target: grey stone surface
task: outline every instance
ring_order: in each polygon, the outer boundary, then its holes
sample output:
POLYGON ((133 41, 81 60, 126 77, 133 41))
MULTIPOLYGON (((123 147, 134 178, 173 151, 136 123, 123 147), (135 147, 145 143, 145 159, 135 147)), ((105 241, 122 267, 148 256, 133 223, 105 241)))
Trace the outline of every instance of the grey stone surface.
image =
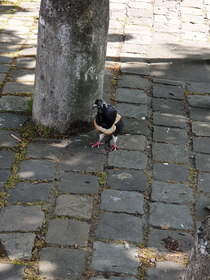
POLYGON ((0 264, 0 279, 5 280, 9 280, 13 279, 18 280, 22 280, 24 272, 25 266, 23 265, 4 264, 3 264, 0 264))
POLYGON ((66 215, 76 217, 81 217, 89 219, 91 218, 91 214, 92 208, 93 199, 92 197, 88 197, 69 195, 62 195, 58 197, 56 201, 56 205, 55 209, 54 214, 59 216, 66 215))
POLYGON ((182 146, 169 144, 161 143, 153 143, 152 148, 152 150, 153 160, 166 161, 175 162, 188 163, 188 151, 186 147, 182 146))
POLYGON ((40 260, 39 264, 40 266, 40 273, 44 278, 48 280, 55 279, 78 280, 83 280, 82 272, 84 271, 85 267, 86 256, 86 252, 82 250, 69 249, 65 248, 54 248, 44 248, 39 252, 40 260))
POLYGON ((147 136, 149 133, 149 129, 145 120, 133 119, 134 118, 123 117, 123 119, 125 126, 123 130, 124 130, 124 133, 132 134, 137 135, 143 135, 147 136))
POLYGON ((92 259, 91 266, 94 270, 101 271, 109 271, 119 273, 123 273, 127 274, 136 275, 138 274, 137 268, 140 264, 140 262, 136 255, 138 251, 138 247, 131 245, 130 244, 130 248, 126 249, 124 245, 111 243, 112 244, 108 244, 101 242, 96 241, 93 245, 93 254, 92 259))
POLYGON ((209 207, 210 199, 210 197, 208 196, 203 196, 203 195, 201 196, 197 199, 196 204, 195 210, 196 218, 203 219, 205 219, 209 214, 209 210, 205 208, 208 207, 209 207))
POLYGON ((0 74, 0 84, 3 82, 6 76, 6 74, 0 74))
POLYGON ((210 193, 210 174, 208 173, 200 173, 199 171, 198 176, 198 189, 208 193, 210 193))
POLYGON ((36 71, 32 70, 27 69, 27 70, 22 69, 20 70, 13 70, 11 74, 10 78, 12 81, 29 82, 34 82, 35 72, 36 71))
POLYGON ((122 73, 131 74, 143 75, 148 76, 149 74, 149 64, 144 62, 134 62, 130 63, 123 63, 121 64, 121 68, 120 68, 122 73))
POLYGON ((3 89, 3 93, 33 93, 33 83, 23 83, 11 82, 7 82, 4 87, 3 89))
POLYGON ((87 245, 89 230, 90 229, 88 224, 84 222, 71 220, 61 219, 55 219, 50 221, 48 231, 46 237, 45 242, 52 244, 63 245, 67 245, 72 246, 76 244, 83 246, 87 245))
POLYGON ((182 182, 186 182, 188 181, 189 173, 189 167, 186 165, 175 164, 163 163, 154 163, 153 166, 153 175, 155 180, 164 181, 182 182))
MULTIPOLYGON (((8 64, 12 62, 13 58, 11 56, 1 55, 0 56, 0 63, 7 63, 5 64, 9 63, 8 64)), ((3 37, 3 34, 2 35, 3 37)))
POLYGON ((197 121, 196 122, 192 122, 192 132, 196 134, 198 136, 210 136, 210 123, 205 122, 201 122, 197 121))
POLYGON ((7 150, 3 151, 4 150, 0 151, 0 169, 10 169, 12 164, 14 160, 15 153, 11 151, 5 151, 7 150))
POLYGON ((27 207, 16 205, 11 205, 2 209, 0 213, 0 232, 13 231, 35 231, 40 228, 41 228, 43 220, 44 220, 44 211, 43 213, 40 206, 27 206, 27 207), (9 223, 7 222, 10 221, 9 223))
POLYGON ((101 195, 101 203, 100 208, 107 211, 114 212, 122 212, 130 214, 140 214, 140 215, 144 214, 144 208, 143 210, 144 202, 144 197, 142 194, 135 192, 122 191, 110 190, 104 190, 101 195))
POLYGON ((62 147, 57 143, 55 145, 54 141, 53 143, 44 143, 46 144, 40 143, 31 143, 29 144, 26 156, 27 157, 38 159, 49 159, 54 161, 59 160, 61 155, 61 151, 62 147))
POLYGON ((46 183, 32 184, 33 183, 24 182, 20 182, 13 188, 8 191, 8 193, 10 197, 10 202, 27 202, 32 203, 40 201, 48 201, 49 194, 50 188, 50 184, 46 183))
POLYGON ((179 115, 183 115, 184 113, 184 103, 181 101, 177 100, 165 99, 156 98, 152 100, 152 104, 153 110, 157 112, 158 111, 163 113, 167 113, 179 115))
POLYGON ((198 107, 210 109, 210 96, 196 95, 190 95, 187 97, 189 105, 194 107, 198 107))
POLYGON ((6 130, 0 130, 0 147, 2 147, 11 148, 17 146, 19 143, 19 141, 13 137, 12 137, 11 133, 12 134, 16 137, 20 139, 21 137, 20 133, 12 131, 6 130))
POLYGON ((11 233, 7 234, 0 234, 0 239, 1 243, 4 247, 7 253, 8 258, 11 260, 24 258, 29 260, 32 256, 32 249, 34 246, 35 239, 36 235, 33 233, 11 233))
POLYGON ((152 184, 152 188, 151 199, 152 201, 156 201, 170 203, 182 204, 191 202, 193 198, 193 194, 192 190, 188 185, 178 184, 173 184, 162 182, 157 181, 153 181, 152 184))
POLYGON ((122 168, 141 169, 145 169, 147 164, 147 156, 144 154, 140 152, 129 151, 125 151, 119 150, 121 151, 115 151, 111 153, 109 153, 108 158, 108 166, 113 166, 122 168))
POLYGON ((86 174, 68 173, 64 173, 64 174, 62 177, 59 187, 59 192, 62 193, 75 193, 79 194, 88 193, 98 194, 99 184, 99 177, 97 177, 93 175, 86 174))
POLYGON ((185 268, 184 266, 180 264, 175 262, 171 262, 167 261, 168 262, 159 262, 156 264, 156 268, 154 269, 150 267, 148 268, 147 273, 147 279, 149 280, 153 280, 160 279, 158 280, 175 279, 184 279, 185 272, 185 268))
MULTIPOLYGON (((65 153, 62 158, 60 164, 62 169, 66 171, 77 171, 94 172, 98 172, 102 171, 103 167, 103 158, 101 155, 101 154, 81 153, 75 153, 71 152, 73 153, 65 153)), ((97 148, 94 149, 98 150, 97 148)))
POLYGON ((156 125, 161 125, 171 127, 186 128, 187 122, 187 118, 181 115, 177 115, 165 113, 161 113, 155 112, 153 114, 153 124, 156 125))
POLYGON ((129 75, 123 75, 125 76, 120 76, 118 79, 118 87, 134 88, 140 89, 147 90, 149 86, 149 82, 148 79, 144 78, 141 77, 136 75, 137 76, 129 75))
POLYGON ((206 137, 195 137, 197 138, 193 138, 193 149, 194 151, 199 153, 210 154, 210 147, 209 142, 210 144, 210 138, 206 137))
POLYGON ((155 84, 153 87, 153 96, 161 98, 160 97, 164 98, 173 99, 183 100, 184 98, 184 92, 181 86, 173 86, 167 85, 155 84))
POLYGON ((144 192, 146 189, 147 178, 146 174, 142 171, 130 170, 122 169, 120 170, 108 170, 107 173, 107 178, 106 182, 109 187, 116 189, 127 191, 140 191, 144 192))
POLYGON ((193 222, 191 214, 190 216, 190 211, 186 206, 180 205, 166 204, 155 202, 157 203, 151 203, 150 206, 150 215, 149 222, 151 226, 158 227, 168 227, 174 229, 178 229, 187 230, 192 229, 192 226, 193 222))
POLYGON ((139 104, 146 104, 147 102, 147 94, 142 90, 138 90, 122 88, 118 88, 116 91, 115 96, 115 100, 118 102, 125 102, 139 104))
POLYGON ((17 68, 35 68, 36 64, 36 59, 33 57, 19 57, 16 59, 16 63, 15 64, 17 68))
MULTIPOLYGON (((117 147, 123 150, 130 150, 143 151, 145 150, 146 138, 144 135, 120 135, 117 141, 117 147)), ((113 143, 113 138, 110 142, 111 146, 113 143)))
POLYGON ((10 65, 0 65, 0 72, 7 72, 9 69, 10 65))
POLYGON ((28 119, 28 116, 24 115, 18 115, 10 113, 0 113, 0 128, 15 128, 19 129, 28 119))
POLYGON ((0 110, 10 111, 25 112, 27 110, 28 106, 28 103, 30 99, 31 101, 31 97, 27 97, 13 96, 2 96, 0 100, 0 110))
POLYGON ((124 103, 119 103, 115 106, 117 111, 120 115, 127 117, 135 118, 139 119, 143 117, 147 117, 147 106, 145 105, 140 105, 126 104, 126 107, 124 103))
POLYGON ((196 169, 202 171, 206 172, 210 172, 210 155, 198 154, 196 156, 196 169))
POLYGON ((0 192, 4 191, 4 187, 10 175, 10 171, 8 170, 4 170, 0 169, 0 192))
POLYGON ((193 237, 189 233, 177 231, 169 230, 170 229, 164 230, 150 228, 150 231, 148 237, 148 247, 153 249, 154 250, 159 254, 168 254, 173 253, 173 250, 169 251, 166 247, 163 239, 170 237, 174 240, 176 240, 180 246, 180 247, 177 248, 177 251, 187 254, 188 256, 190 255, 193 244, 193 237))
POLYGON ((210 120, 210 110, 208 109, 203 108, 191 107, 190 110, 190 118, 193 120, 204 122, 209 122, 210 120))
POLYGON ((37 50, 36 47, 31 47, 33 48, 25 48, 20 51, 19 55, 26 56, 35 56, 37 54, 37 50))
POLYGON ((167 142, 173 144, 184 145, 186 146, 188 142, 188 140, 187 131, 184 129, 172 128, 168 127, 164 127, 154 126, 153 139, 153 141, 160 142, 167 142))
POLYGON ((196 82, 190 81, 188 85, 187 86, 188 91, 193 92, 197 93, 196 92, 207 94, 205 93, 210 93, 210 85, 209 83, 201 82, 196 82))
POLYGON ((20 167, 17 174, 21 179, 36 180, 44 180, 53 181, 54 177, 55 169, 55 163, 53 162, 41 160, 26 160, 21 162, 20 167))

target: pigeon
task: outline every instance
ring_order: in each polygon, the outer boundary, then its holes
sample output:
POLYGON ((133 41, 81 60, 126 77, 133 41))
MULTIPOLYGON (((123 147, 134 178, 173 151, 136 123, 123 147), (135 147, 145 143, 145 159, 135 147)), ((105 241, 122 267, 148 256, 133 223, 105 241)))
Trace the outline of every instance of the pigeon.
POLYGON ((106 135, 112 135, 113 140, 114 142, 113 146, 110 151, 117 150, 121 150, 116 146, 116 142, 118 138, 118 132, 119 134, 122 130, 124 126, 123 120, 119 114, 118 115, 114 106, 108 105, 107 104, 103 99, 97 99, 94 104, 92 108, 93 109, 97 107, 98 109, 97 115, 94 119, 94 125, 96 129, 100 132, 99 139, 100 140, 96 143, 91 143, 92 147, 98 147, 99 149, 100 145, 102 145, 101 141, 104 137, 106 135))

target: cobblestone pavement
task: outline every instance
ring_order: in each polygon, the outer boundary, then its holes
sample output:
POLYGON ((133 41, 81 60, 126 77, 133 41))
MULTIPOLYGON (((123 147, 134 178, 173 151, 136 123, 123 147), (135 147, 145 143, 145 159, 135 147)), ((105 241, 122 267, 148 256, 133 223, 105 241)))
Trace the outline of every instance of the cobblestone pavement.
POLYGON ((123 117, 126 126, 118 141, 119 151, 109 152, 109 138, 105 140, 104 148, 92 149, 90 143, 98 138, 97 132, 71 137, 67 140, 37 138, 29 144, 25 153, 24 139, 27 133, 19 131, 29 118, 26 113, 28 102, 32 97, 35 71, 39 1, 13 1, 2 2, 0 8, 0 199, 2 208, 0 212, 0 280, 39 279, 67 279, 116 280, 153 279, 166 280, 184 279, 185 267, 193 242, 192 235, 203 218, 209 213, 206 207, 210 205, 210 147, 209 143, 210 131, 210 75, 209 56, 210 0, 204 0, 152 0, 112 0, 110 4, 110 21, 104 89, 104 99, 109 103, 114 100, 118 111, 123 117), (106 172, 107 177, 105 186, 102 172, 106 172))

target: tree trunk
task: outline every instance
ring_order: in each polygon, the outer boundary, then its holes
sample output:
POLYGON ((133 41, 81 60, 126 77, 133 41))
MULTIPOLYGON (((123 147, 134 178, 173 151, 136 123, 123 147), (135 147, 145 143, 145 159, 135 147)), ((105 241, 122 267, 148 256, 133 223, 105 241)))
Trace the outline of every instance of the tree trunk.
POLYGON ((101 98, 103 93, 103 84, 105 64, 107 39, 109 16, 109 0, 42 0, 40 10, 38 36, 37 61, 35 83, 35 89, 32 116, 34 122, 55 129, 62 134, 67 133, 71 127, 92 122, 94 114, 92 106, 97 98, 101 98))
POLYGON ((210 278, 210 216, 208 216, 205 220, 204 225, 198 229, 195 240, 194 247, 192 250, 189 262, 187 267, 185 276, 185 280, 209 280, 210 278))

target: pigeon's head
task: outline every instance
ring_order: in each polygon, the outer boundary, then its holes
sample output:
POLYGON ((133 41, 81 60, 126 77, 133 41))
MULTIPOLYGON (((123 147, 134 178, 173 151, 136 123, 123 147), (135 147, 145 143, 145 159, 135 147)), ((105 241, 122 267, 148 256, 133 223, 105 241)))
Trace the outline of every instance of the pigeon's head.
POLYGON ((106 107, 106 102, 102 99, 97 99, 95 102, 95 103, 92 108, 93 109, 97 107, 99 109, 105 105, 106 107))

